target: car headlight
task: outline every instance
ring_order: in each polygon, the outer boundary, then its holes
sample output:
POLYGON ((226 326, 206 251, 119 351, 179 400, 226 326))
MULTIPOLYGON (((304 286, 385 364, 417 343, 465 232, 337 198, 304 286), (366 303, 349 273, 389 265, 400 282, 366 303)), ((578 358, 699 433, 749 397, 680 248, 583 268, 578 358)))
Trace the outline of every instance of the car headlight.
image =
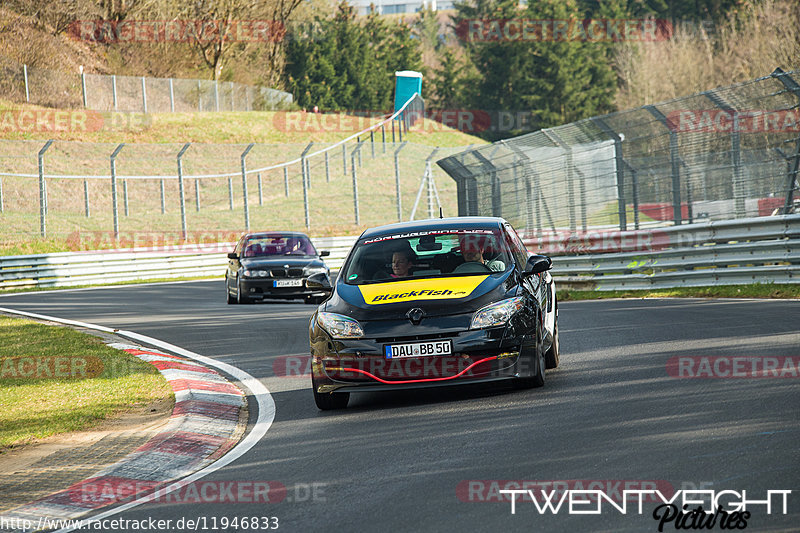
POLYGON ((268 272, 264 270, 258 270, 260 271, 252 270, 244 270, 242 274, 246 277, 258 278, 256 277, 266 277, 268 276, 268 272))
POLYGON ((358 338, 363 336, 363 330, 360 324, 354 319, 340 314, 324 312, 320 312, 317 316, 317 323, 334 338, 358 338))
POLYGON ((306 267, 304 273, 305 276, 309 276, 320 273, 327 274, 329 270, 325 267, 306 267))
POLYGON ((477 311, 473 316, 470 329, 479 329, 506 324, 513 314, 520 310, 524 307, 523 297, 519 296, 500 301, 486 306, 477 311))

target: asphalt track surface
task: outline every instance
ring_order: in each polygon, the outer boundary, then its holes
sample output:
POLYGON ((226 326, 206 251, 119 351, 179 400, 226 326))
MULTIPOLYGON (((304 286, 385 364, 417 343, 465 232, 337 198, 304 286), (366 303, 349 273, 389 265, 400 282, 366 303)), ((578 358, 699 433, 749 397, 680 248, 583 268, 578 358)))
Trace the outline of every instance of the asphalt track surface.
MULTIPOLYGON (((230 524, 234 517, 278 517, 280 531, 658 531, 658 522, 651 516, 657 504, 646 501, 641 515, 632 502, 624 515, 607 504, 600 514, 539 513, 530 501, 518 501, 515 515, 508 501, 498 501, 496 490, 508 480, 569 481, 571 489, 598 488, 607 491, 653 487, 648 482, 674 489, 746 490, 750 499, 764 499, 768 490, 792 490, 786 515, 777 503, 768 516, 764 505, 752 507, 748 531, 799 531, 800 523, 800 467, 797 454, 800 437, 800 380, 796 378, 680 379, 668 375, 667 360, 679 356, 800 356, 800 301, 712 300, 628 300, 564 302, 560 305, 561 367, 548 373, 543 389, 519 391, 500 385, 421 391, 353 395, 348 410, 322 413, 315 408, 307 377, 276 377, 279 357, 308 355, 307 322, 313 308, 300 302, 226 306, 221 281, 213 281, 13 295, 0 298, 0 306, 134 331, 237 366, 261 380, 274 396, 277 414, 265 437, 240 459, 203 479, 216 482, 273 481, 286 486, 286 497, 277 503, 147 503, 115 517, 130 520, 172 520, 171 531, 186 531, 175 526, 179 519, 203 519, 198 531, 255 531, 230 524), (603 480, 603 485, 588 485, 589 480, 603 480)), ((677 531, 671 522, 664 531, 677 531)))

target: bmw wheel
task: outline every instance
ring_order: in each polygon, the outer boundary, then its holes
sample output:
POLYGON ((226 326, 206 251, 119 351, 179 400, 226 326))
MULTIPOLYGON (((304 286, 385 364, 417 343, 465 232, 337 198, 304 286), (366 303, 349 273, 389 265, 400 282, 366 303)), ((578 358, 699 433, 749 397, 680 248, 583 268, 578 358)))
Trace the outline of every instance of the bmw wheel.
POLYGON ((558 317, 556 313, 554 324, 553 339, 551 346, 545 354, 546 368, 551 369, 558 367, 560 355, 560 347, 558 327, 558 317))
POLYGON ((226 300, 229 305, 238 303, 236 297, 235 299, 232 295, 231 296, 227 275, 225 279, 225 284, 226 300))

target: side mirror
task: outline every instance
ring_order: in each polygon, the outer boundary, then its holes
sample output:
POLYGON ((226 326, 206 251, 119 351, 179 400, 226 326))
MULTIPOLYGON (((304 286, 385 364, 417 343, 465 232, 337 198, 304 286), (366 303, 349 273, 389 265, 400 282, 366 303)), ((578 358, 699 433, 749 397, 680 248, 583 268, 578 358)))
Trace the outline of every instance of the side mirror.
POLYGON ((319 254, 320 257, 325 257, 330 256, 330 251, 324 250, 325 251, 320 251, 319 254))
POLYGON ((327 292, 331 292, 332 288, 329 279, 327 275, 323 273, 317 273, 309 276, 306 283, 306 287, 310 289, 319 290, 327 292))
POLYGON ((523 276, 528 276, 544 272, 551 269, 552 265, 552 261, 548 256, 538 255, 532 255, 527 261, 523 272, 523 276))
POLYGON ((240 257, 234 252, 229 252, 226 256, 230 259, 237 259, 240 257))

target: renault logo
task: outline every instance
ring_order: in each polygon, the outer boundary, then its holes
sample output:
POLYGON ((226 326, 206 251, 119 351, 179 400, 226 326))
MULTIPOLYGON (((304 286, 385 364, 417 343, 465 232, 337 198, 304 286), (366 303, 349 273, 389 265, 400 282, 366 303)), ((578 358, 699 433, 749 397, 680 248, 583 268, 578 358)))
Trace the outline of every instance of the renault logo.
POLYGON ((406 317, 410 320, 412 324, 417 325, 420 323, 425 314, 423 310, 419 308, 412 308, 406 313, 406 317))

